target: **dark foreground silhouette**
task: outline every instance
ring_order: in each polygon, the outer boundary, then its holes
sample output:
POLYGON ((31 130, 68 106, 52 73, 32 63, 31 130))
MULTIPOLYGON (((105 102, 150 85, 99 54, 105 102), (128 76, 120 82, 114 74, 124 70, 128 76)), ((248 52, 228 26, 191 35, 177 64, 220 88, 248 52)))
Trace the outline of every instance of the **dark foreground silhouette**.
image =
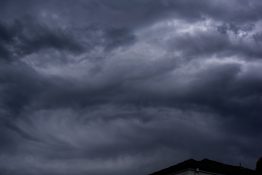
POLYGON ((186 173, 197 175, 208 174, 212 174, 217 175, 215 174, 224 175, 262 175, 262 158, 260 158, 257 162, 256 166, 256 170, 254 170, 240 166, 235 166, 222 163, 207 159, 202 159, 204 160, 199 161, 192 159, 190 159, 175 165, 150 174, 151 175, 177 175, 186 173))

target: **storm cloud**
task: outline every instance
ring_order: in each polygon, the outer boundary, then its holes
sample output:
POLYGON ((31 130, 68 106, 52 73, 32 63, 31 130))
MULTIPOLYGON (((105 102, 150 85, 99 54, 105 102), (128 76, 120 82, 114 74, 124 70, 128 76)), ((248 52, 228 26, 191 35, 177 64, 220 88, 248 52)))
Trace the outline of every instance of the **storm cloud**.
POLYGON ((14 0, 1 0, 0 6, 0 173, 10 175, 75 175, 132 174, 143 175, 190 158, 202 159, 207 158, 236 165, 240 164, 253 169, 258 157, 262 155, 262 49, 262 15, 261 11, 262 3, 258 0, 243 1, 209 0, 155 0, 49 0, 45 1, 35 0, 22 1, 14 0))

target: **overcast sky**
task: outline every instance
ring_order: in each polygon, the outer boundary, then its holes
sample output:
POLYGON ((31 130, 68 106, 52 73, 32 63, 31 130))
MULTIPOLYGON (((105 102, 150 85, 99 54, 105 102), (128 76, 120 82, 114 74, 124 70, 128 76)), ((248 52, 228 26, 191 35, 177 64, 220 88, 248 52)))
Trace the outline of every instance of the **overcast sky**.
POLYGON ((8 175, 144 175, 190 158, 200 159, 207 158, 235 165, 241 164, 246 167, 254 168, 257 158, 262 154, 262 1, 257 0, 46 0, 0 0, 0 174, 8 175))

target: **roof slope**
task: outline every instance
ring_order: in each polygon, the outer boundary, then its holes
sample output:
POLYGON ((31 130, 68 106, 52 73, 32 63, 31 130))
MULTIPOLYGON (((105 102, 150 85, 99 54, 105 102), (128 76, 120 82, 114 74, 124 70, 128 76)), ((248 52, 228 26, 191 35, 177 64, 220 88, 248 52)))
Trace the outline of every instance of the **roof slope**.
POLYGON ((161 170, 151 174, 149 175, 167 175, 171 173, 179 172, 184 170, 191 169, 209 172, 221 174, 226 175, 255 175, 255 171, 250 169, 238 166, 234 166, 225 164, 218 162, 212 160, 204 159, 200 161, 197 161, 193 159, 190 159, 183 162, 165 169, 161 170))

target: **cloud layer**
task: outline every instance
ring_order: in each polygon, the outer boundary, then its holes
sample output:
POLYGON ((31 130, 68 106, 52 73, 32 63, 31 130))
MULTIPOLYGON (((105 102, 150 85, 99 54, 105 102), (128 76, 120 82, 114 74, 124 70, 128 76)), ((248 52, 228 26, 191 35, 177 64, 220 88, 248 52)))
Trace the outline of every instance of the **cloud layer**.
POLYGON ((261 118, 262 92, 262 29, 261 2, 257 0, 245 1, 240 0, 224 1, 162 0, 158 1, 148 0, 95 0, 67 0, 63 1, 57 0, 48 1, 30 0, 26 2, 12 1, 0 1, 0 170, 1 174, 32 175, 71 175, 134 174, 143 175, 178 162, 188 158, 208 158, 237 165, 240 161, 244 166, 253 168, 256 160, 261 154, 262 140, 261 118))

